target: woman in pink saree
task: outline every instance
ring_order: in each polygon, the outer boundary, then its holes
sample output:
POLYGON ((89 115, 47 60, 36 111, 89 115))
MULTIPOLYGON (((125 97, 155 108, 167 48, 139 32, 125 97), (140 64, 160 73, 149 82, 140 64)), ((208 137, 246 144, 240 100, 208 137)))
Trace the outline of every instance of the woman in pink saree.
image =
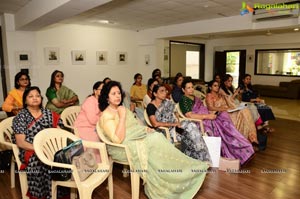
POLYGON ((179 104, 181 110, 186 117, 191 118, 202 119, 203 121, 204 127, 209 136, 214 136, 221 137, 221 156, 226 158, 233 159, 239 159, 241 164, 241 165, 245 164, 254 153, 253 148, 251 144, 241 133, 237 131, 232 122, 230 117, 227 112, 219 112, 219 114, 210 113, 207 108, 203 104, 201 100, 193 95, 193 83, 189 80, 185 80, 182 85, 183 90, 185 94, 180 101, 179 104))
MULTIPOLYGON (((243 134, 246 139, 249 139, 250 142, 258 144, 255 123, 250 112, 246 107, 243 109, 228 113, 234 125, 237 129, 237 130, 243 134)), ((206 102, 207 106, 210 111, 223 111, 227 112, 227 111, 235 109, 236 107, 233 100, 231 100, 228 96, 220 94, 219 91, 219 87, 220 89, 218 82, 213 80, 208 85, 208 93, 206 97, 206 102)))

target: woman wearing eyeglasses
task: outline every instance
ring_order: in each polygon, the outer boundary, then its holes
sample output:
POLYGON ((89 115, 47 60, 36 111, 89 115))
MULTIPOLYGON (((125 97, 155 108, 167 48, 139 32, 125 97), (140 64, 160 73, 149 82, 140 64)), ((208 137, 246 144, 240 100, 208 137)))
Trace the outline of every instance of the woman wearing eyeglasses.
POLYGON ((2 106, 2 110, 6 112, 10 115, 17 115, 18 113, 23 107, 22 99, 23 95, 24 92, 27 87, 30 87, 31 83, 30 82, 30 78, 28 74, 24 72, 20 72, 15 75, 15 88, 10 91, 4 102, 2 106))

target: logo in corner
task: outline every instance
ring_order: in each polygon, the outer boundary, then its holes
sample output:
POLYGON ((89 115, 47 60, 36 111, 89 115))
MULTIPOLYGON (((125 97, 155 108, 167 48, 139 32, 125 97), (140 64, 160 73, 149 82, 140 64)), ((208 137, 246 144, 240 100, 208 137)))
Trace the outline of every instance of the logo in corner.
POLYGON ((253 13, 254 9, 253 11, 253 8, 246 4, 246 2, 242 2, 242 6, 240 10, 240 15, 242 16, 249 13, 249 12, 253 13))

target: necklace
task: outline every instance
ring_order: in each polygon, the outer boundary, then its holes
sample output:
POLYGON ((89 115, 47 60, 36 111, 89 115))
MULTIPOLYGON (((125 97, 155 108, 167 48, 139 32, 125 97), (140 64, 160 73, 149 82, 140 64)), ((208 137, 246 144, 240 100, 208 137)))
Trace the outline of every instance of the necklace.
POLYGON ((114 112, 118 112, 118 110, 113 108, 110 106, 107 107, 114 112))

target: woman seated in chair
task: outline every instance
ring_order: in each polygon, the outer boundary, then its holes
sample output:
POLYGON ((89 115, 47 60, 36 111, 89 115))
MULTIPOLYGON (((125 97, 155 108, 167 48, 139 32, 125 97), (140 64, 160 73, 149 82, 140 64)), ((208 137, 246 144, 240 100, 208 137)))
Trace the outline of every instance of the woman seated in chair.
MULTIPOLYGON (((230 98, 230 100, 234 102, 235 106, 239 106, 240 104, 241 97, 240 95, 241 91, 240 87, 236 89, 235 90, 232 84, 233 80, 233 78, 231 75, 227 74, 223 77, 223 79, 221 83, 221 87, 219 93, 226 96, 230 98)), ((255 124, 259 130, 259 128, 258 127, 263 123, 261 118, 255 105, 251 103, 247 103, 247 107, 251 113, 252 117, 255 122, 255 124)))
POLYGON ((77 94, 67 87, 63 85, 62 85, 64 78, 64 73, 61 71, 56 70, 52 73, 51 78, 51 80, 50 85, 46 92, 46 97, 47 95, 48 101, 45 108, 47 108, 58 113, 59 114, 61 114, 63 110, 67 107, 79 104, 79 100, 77 94))
POLYGON ((158 131, 164 133, 161 129, 155 127, 157 127, 168 127, 171 135, 172 141, 176 137, 178 141, 181 141, 181 151, 192 158, 197 159, 204 161, 210 161, 210 156, 206 145, 202 137, 201 133, 199 129, 195 123, 190 121, 183 121, 179 122, 179 119, 175 117, 174 111, 175 105, 171 100, 166 99, 167 91, 164 85, 155 85, 153 89, 152 100, 148 105, 146 110, 150 121, 152 125, 158 131))
POLYGON ((13 116, 17 115, 19 111, 23 108, 22 97, 24 92, 27 87, 30 87, 31 83, 30 82, 30 78, 28 74, 23 72, 18 72, 15 76, 15 81, 14 79, 15 87, 15 88, 10 91, 4 102, 2 106, 2 110, 8 113, 9 116, 13 116))
POLYGON ((158 80, 151 78, 148 80, 147 87, 147 93, 144 97, 143 99, 143 103, 144 107, 148 107, 146 106, 151 102, 152 98, 152 91, 154 86, 158 84, 158 80))
MULTIPOLYGON (((42 198, 51 199, 51 176, 49 172, 50 168, 42 163, 37 157, 34 152, 33 143, 34 137, 42 130, 46 128, 50 128, 63 127, 63 123, 58 114, 42 107, 42 99, 40 89, 37 87, 30 87, 26 89, 23 95, 23 101, 24 107, 13 120, 13 127, 14 133, 12 136, 13 142, 17 144, 20 149, 19 157, 22 162, 21 168, 19 168, 27 173, 28 189, 27 196, 31 199, 42 198)), ((59 189, 59 197, 69 194, 67 189, 59 189)))
MULTIPOLYGON (((254 144, 258 144, 255 124, 252 117, 251 112, 246 108, 243 109, 228 113, 233 123, 237 130, 243 134, 246 139, 249 139, 250 142, 254 144)), ((236 107, 233 100, 231 100, 231 98, 226 96, 219 93, 219 84, 217 81, 213 80, 208 84, 208 93, 206 97, 206 103, 209 111, 217 111, 221 112, 224 111, 226 112, 231 109, 235 109, 236 107)))
MULTIPOLYGON (((81 139, 89 141, 100 142, 100 140, 96 132, 96 125, 100 117, 101 113, 99 109, 98 100, 104 83, 100 81, 97 81, 93 86, 93 94, 87 97, 81 106, 81 109, 75 121, 74 126, 78 131, 79 135, 81 139)), ((100 157, 99 150, 95 150, 95 154, 98 163, 100 161, 100 157)))
POLYGON ((132 86, 131 85, 130 94, 131 101, 135 102, 138 101, 142 101, 144 97, 147 93, 147 90, 146 85, 142 84, 142 75, 139 73, 138 73, 134 75, 134 82, 132 86))
POLYGON ((188 79, 183 82, 182 87, 185 93, 179 103, 181 110, 186 117, 191 118, 199 119, 203 120, 205 130, 210 136, 214 136, 221 137, 221 156, 231 159, 239 159, 242 166, 254 153, 253 148, 251 144, 234 126, 227 112, 222 111, 215 114, 208 111, 207 107, 204 106, 201 100, 193 95, 194 88, 193 87, 193 83, 188 79))
POLYGON ((176 104, 177 103, 178 103, 184 94, 182 90, 182 83, 184 79, 183 75, 181 74, 183 73, 177 73, 174 79, 174 81, 172 93, 172 98, 176 104))
POLYGON ((263 128, 266 133, 271 132, 275 131, 274 130, 273 128, 268 127, 269 123, 268 124, 269 120, 275 120, 275 117, 270 107, 266 105, 264 100, 258 97, 257 93, 252 89, 251 80, 251 75, 247 74, 245 74, 245 75, 242 79, 243 84, 241 85, 240 86, 242 90, 242 101, 249 102, 251 102, 255 104, 263 122, 262 127, 263 125, 263 128))
MULTIPOLYGON (((182 153, 172 145, 169 141, 165 139, 163 135, 154 131, 151 132, 147 127, 139 125, 133 114, 122 105, 123 93, 120 83, 113 81, 108 84, 104 85, 99 100, 99 105, 102 115, 99 121, 99 125, 104 131, 105 136, 112 142, 117 143, 121 143, 127 146, 131 155, 131 161, 135 170, 144 181, 145 191, 146 195, 150 198, 192 198, 197 192, 204 180, 206 174, 205 170, 209 167, 207 163, 192 159, 182 153), (200 170, 204 172, 192 172, 193 169, 200 170)), ((118 160, 122 160, 126 159, 125 153, 121 153, 113 148, 108 147, 108 151, 112 158, 118 160)))

